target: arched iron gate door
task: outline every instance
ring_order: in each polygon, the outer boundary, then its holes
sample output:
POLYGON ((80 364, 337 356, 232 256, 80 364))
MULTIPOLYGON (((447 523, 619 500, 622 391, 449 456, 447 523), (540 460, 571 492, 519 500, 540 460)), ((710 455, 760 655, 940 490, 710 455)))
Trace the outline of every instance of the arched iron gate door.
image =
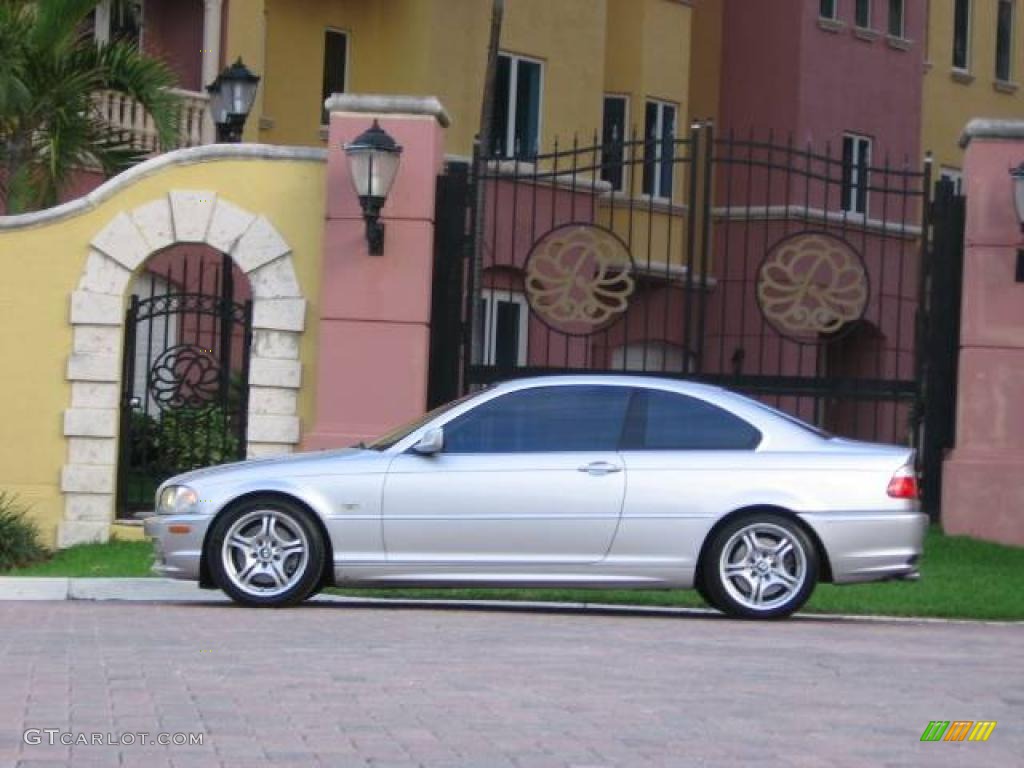
POLYGON ((142 295, 133 294, 126 315, 120 422, 117 510, 119 519, 152 509, 156 487, 167 478, 182 472, 245 458, 248 399, 248 379, 252 321, 252 301, 234 301, 235 288, 230 258, 225 256, 219 265, 208 265, 202 258, 189 281, 187 258, 177 274, 146 273, 142 295), (214 292, 202 292, 207 284, 212 284, 214 292))

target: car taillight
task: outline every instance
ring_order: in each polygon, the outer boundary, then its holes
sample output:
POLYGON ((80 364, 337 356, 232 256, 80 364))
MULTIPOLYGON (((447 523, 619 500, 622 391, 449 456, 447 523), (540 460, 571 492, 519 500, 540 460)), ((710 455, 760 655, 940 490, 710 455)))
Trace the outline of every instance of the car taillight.
POLYGON ((904 466, 895 473, 888 484, 887 493, 889 497, 898 499, 915 500, 918 498, 918 489, 916 475, 912 466, 904 466))

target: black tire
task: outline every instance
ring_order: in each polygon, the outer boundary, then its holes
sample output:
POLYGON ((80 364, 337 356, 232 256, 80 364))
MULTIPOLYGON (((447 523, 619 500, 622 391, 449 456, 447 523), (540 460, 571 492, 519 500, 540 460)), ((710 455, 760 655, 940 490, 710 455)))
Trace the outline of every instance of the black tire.
POLYGON ((819 556, 814 544, 799 524, 785 515, 766 512, 745 515, 729 522, 716 533, 710 544, 701 574, 708 602, 732 617, 747 619, 773 619, 787 617, 801 608, 810 597, 816 585, 819 571, 819 556), (728 575, 723 573, 726 564, 731 569, 728 575), (752 538, 745 538, 744 534, 752 534, 752 538), (755 545, 751 552, 750 541, 755 545))
POLYGON ((709 607, 720 610, 717 605, 713 602, 713 599, 708 590, 702 574, 699 570, 694 583, 694 588, 709 607))
POLYGON ((252 607, 280 607, 298 604, 312 595, 317 588, 323 571, 325 548, 319 529, 306 509, 295 503, 276 497, 252 497, 232 506, 216 520, 207 542, 205 555, 213 581, 235 602, 252 607), (227 547, 225 542, 230 535, 237 542, 227 547), (251 542, 242 547, 240 541, 251 542), (273 526, 266 523, 273 518, 273 526))

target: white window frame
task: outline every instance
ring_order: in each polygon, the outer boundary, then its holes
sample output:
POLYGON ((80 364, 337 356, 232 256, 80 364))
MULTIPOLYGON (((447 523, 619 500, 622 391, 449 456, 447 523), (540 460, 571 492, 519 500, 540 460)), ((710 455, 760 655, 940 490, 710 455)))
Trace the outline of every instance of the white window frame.
POLYGON ((540 59, 501 50, 498 55, 509 59, 509 90, 508 97, 506 134, 504 138, 503 157, 511 158, 515 156, 515 132, 517 101, 518 62, 523 61, 539 65, 540 73, 538 94, 537 125, 536 133, 538 146, 531 149, 526 155, 531 157, 533 153, 539 153, 543 127, 545 84, 546 75, 545 70, 545 62, 540 59))
MULTIPOLYGON (((628 133, 630 124, 631 98, 629 94, 607 92, 603 94, 602 109, 606 100, 611 99, 621 100, 624 104, 623 133, 621 140, 623 146, 622 175, 621 186, 612 190, 624 193, 630 189, 630 178, 629 173, 632 166, 626 153, 636 150, 625 145, 631 139, 628 133)), ((606 137, 602 136, 602 144, 606 137)))
MULTIPOLYGON (((851 132, 844 132, 843 136, 844 144, 847 139, 853 139, 854 143, 852 156, 850 184, 850 208, 845 199, 840 199, 840 209, 850 217, 866 218, 870 209, 870 190, 866 188, 870 183, 870 173, 864 191, 864 210, 859 212, 856 208, 856 201, 862 180, 858 177, 860 170, 857 161, 859 144, 866 142, 867 146, 867 153, 865 166, 870 172, 873 152, 873 139, 869 136, 851 132)), ((840 184, 840 192, 842 196, 844 190, 840 184)))
POLYGON ((947 179, 953 182, 956 195, 962 194, 963 180, 963 173, 961 169, 948 166, 941 166, 939 174, 940 180, 947 179))
MULTIPOLYGON (((645 153, 642 159, 642 165, 646 166, 646 145, 648 138, 646 131, 646 106, 653 103, 658 107, 655 128, 655 153, 653 184, 650 194, 652 199, 665 201, 671 198, 673 190, 669 190, 667 195, 661 188, 661 172, 664 119, 664 113, 665 107, 672 107, 675 113, 675 132, 673 140, 679 137, 680 119, 680 108, 678 103, 660 99, 648 97, 645 102, 643 147, 645 153)), ((673 166, 672 173, 672 186, 676 184, 676 172, 673 166)))
MULTIPOLYGON (((1005 78, 1001 77, 998 71, 998 58, 994 63, 994 78, 997 82, 1004 83, 1008 83, 1013 82, 1015 71, 1014 65, 1015 61, 1017 13, 1017 4, 1016 0, 1006 0, 1010 6, 1010 32, 1008 58, 1008 64, 1009 68, 1005 78)), ((996 5, 996 38, 994 48, 994 52, 998 53, 998 37, 999 27, 998 23, 999 13, 999 5, 1005 0, 997 0, 996 5)))
POLYGON ((886 10, 886 33, 891 37, 899 39, 905 39, 906 31, 906 14, 907 10, 905 0, 900 0, 899 31, 894 33, 891 28, 891 7, 887 4, 886 10))
MULTIPOLYGON (((326 45, 326 36, 328 32, 342 35, 345 39, 344 83, 343 88, 345 93, 349 92, 351 52, 351 45, 352 39, 350 31, 331 26, 326 26, 324 29, 324 48, 321 60, 321 73, 323 67, 326 63, 327 46, 326 45)), ((327 124, 321 123, 320 127, 323 129, 329 128, 327 124)), ((323 104, 321 104, 321 118, 323 115, 323 104)))
POLYGON ((832 4, 832 15, 830 16, 825 15, 821 14, 820 5, 820 0, 819 1, 819 18, 828 20, 835 21, 839 19, 839 0, 831 0, 832 4))
MULTIPOLYGON (((973 18, 974 4, 973 0, 964 0, 967 4, 967 28, 965 33, 966 45, 964 66, 959 66, 953 63, 952 68, 955 72, 967 73, 971 71, 973 48, 972 42, 973 30, 973 18)), ((953 36, 952 41, 952 56, 955 56, 956 27, 955 0, 954 1, 952 27, 953 36)))
POLYGON ((519 326, 516 366, 525 366, 527 361, 529 318, 529 305, 525 294, 511 289, 481 289, 484 339, 483 365, 496 365, 498 307, 502 303, 513 303, 519 306, 519 326))
MULTIPOLYGON (((97 43, 105 44, 110 42, 110 33, 112 13, 112 0, 99 0, 95 8, 93 37, 97 43)), ((139 29, 138 46, 140 51, 144 50, 143 35, 144 37, 145 0, 135 0, 139 7, 140 21, 139 29)))
POLYGON ((873 3, 872 0, 866 0, 867 4, 867 18, 864 24, 860 24, 857 18, 857 2, 855 0, 854 9, 854 25, 856 28, 864 30, 872 28, 873 3))
POLYGON ((615 347, 612 351, 610 370, 615 371, 657 373, 687 374, 694 370, 694 355, 686 355, 683 346, 660 340, 651 339, 646 341, 637 341, 615 347))

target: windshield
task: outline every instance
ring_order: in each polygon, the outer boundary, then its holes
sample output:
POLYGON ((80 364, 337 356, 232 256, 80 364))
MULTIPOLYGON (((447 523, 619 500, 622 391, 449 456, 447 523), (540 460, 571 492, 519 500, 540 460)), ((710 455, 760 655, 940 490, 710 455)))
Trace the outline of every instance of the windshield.
POLYGON ((368 444, 361 444, 357 447, 380 451, 388 449, 432 420, 480 393, 472 393, 450 402, 431 411, 411 422, 403 425, 381 436, 368 444))

